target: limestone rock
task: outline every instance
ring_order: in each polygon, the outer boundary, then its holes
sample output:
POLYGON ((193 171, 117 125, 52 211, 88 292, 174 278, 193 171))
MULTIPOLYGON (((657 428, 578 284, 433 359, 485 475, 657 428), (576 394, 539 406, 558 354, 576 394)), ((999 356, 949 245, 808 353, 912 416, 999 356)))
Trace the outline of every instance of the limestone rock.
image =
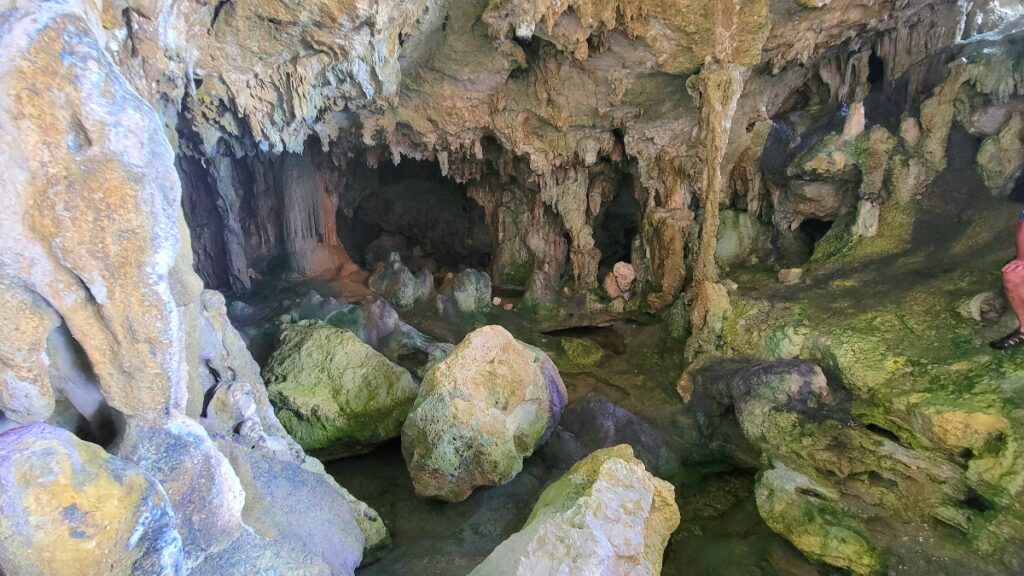
POLYGON ((552 359, 561 372, 583 372, 593 368, 604 358, 604 349, 592 340, 585 338, 576 338, 564 337, 559 339, 557 351, 552 359))
POLYGON ((366 451, 383 441, 399 435, 402 424, 416 397, 418 389, 409 372, 394 364, 350 332, 316 321, 303 321, 285 326, 281 335, 281 345, 272 357, 265 370, 268 392, 277 409, 280 421, 298 443, 321 458, 336 458, 366 451))
POLYGON ((149 574, 171 576, 184 573, 181 538, 175 528, 175 515, 166 495, 157 482, 139 468, 108 454, 100 447, 77 439, 70 432, 43 424, 31 424, 0 434, 0 561, 3 572, 11 576, 64 574, 107 575, 149 574))
POLYGON ((542 493, 524 527, 496 548, 471 574, 475 576, 498 574, 539 576, 565 574, 623 575, 660 573, 663 553, 669 537, 679 524, 680 518, 672 485, 651 475, 626 445, 596 451, 577 464, 542 493))
POLYGON ((0 108, 0 167, 6 204, 0 215, 0 358, 0 409, 17 422, 43 421, 54 408, 48 377, 45 335, 62 320, 85 352, 105 401, 122 414, 159 419, 184 398, 180 317, 168 283, 179 244, 180 185, 174 168, 174 155, 157 116, 126 82, 105 50, 105 39, 98 38, 95 16, 82 3, 69 0, 4 6, 5 24, 0 45, 0 92, 5 105, 0 108))
POLYGON ((397 253, 392 253, 388 262, 379 264, 369 280, 370 286, 373 290, 385 297, 399 309, 407 309, 429 298, 433 291, 433 277, 430 272, 425 270, 418 274, 413 274, 402 262, 397 253))
POLYGON ((365 540, 347 498, 334 480, 325 474, 318 464, 301 465, 294 462, 279 459, 260 452, 220 440, 218 446, 231 463, 245 491, 246 498, 242 514, 245 524, 261 537, 286 543, 321 559, 329 568, 331 574, 351 576, 361 562, 365 540))
POLYGON ((449 274, 442 285, 438 299, 438 308, 442 313, 447 310, 452 310, 463 313, 474 313, 485 312, 490 309, 492 287, 490 276, 486 273, 471 269, 467 269, 453 275, 449 274))
POLYGON ((681 460, 665 435, 655 427, 599 394, 591 393, 582 399, 569 404, 563 413, 559 426, 543 449, 543 457, 554 465, 561 466, 566 462, 574 463, 596 450, 622 444, 629 445, 636 456, 651 473, 663 478, 673 478, 680 468, 681 460))
POLYGON ((613 267, 612 271, 605 277, 604 286, 606 292, 610 298, 614 299, 620 297, 628 300, 631 296, 634 283, 636 279, 636 273, 634 268, 631 264, 624 262, 617 262, 613 267))
POLYGON ((880 560, 876 551, 860 533, 856 526, 836 503, 838 497, 835 492, 808 477, 778 464, 774 469, 761 473, 755 491, 758 508, 763 519, 774 531, 784 536, 812 559, 850 570, 853 574, 864 575, 873 573, 880 566, 880 560))
POLYGON ((190 576, 279 576, 287 574, 299 574, 311 576, 334 576, 324 560, 314 553, 283 541, 264 538, 246 527, 228 547, 207 557, 203 562, 190 572, 190 576))
POLYGON ((1024 115, 1017 113, 1012 116, 999 133, 985 139, 978 151, 977 158, 978 168, 987 187, 993 195, 1001 196, 1009 194, 1024 168, 1024 115))
POLYGON ((770 255, 771 228, 749 212, 736 210, 723 210, 720 215, 720 226, 718 234, 715 258, 719 265, 726 267, 748 263, 753 259, 760 260, 770 255))
POLYGON ((556 368, 542 351, 518 342, 501 326, 485 326, 469 334, 450 355, 427 372, 414 406, 402 430, 402 450, 417 494, 452 501, 463 501, 476 487, 503 484, 519 473, 526 458, 548 437, 556 425, 566 401, 566 390, 556 368))
POLYGON ((205 555, 222 549, 234 539, 242 528, 241 515, 245 497, 242 487, 230 465, 198 423, 178 415, 164 426, 152 427, 130 422, 116 452, 118 456, 137 465, 158 481, 166 493, 174 510, 177 530, 181 537, 186 567, 195 566, 205 555))

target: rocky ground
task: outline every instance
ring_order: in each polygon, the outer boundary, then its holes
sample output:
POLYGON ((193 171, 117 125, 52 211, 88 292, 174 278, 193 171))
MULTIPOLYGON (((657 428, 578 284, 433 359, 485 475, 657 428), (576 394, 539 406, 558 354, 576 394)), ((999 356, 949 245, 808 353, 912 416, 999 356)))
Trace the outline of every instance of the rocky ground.
POLYGON ((1024 573, 1024 468, 1021 444, 1024 354, 991 352, 985 343, 1013 327, 998 281, 1024 190, 1024 8, 1018 0, 678 0, 613 0, 133 1, 28 0, 0 7, 0 482, 0 574, 445 574, 723 574, 990 575, 1024 573))

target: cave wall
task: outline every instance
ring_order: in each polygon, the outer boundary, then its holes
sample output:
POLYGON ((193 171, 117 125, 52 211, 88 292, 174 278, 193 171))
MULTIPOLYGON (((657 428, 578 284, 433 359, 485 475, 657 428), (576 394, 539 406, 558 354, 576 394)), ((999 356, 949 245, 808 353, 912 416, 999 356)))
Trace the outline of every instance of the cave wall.
MULTIPOLYGON (((495 1, 376 3, 372 8, 324 9, 316 3, 297 8, 266 2, 226 3, 214 19, 204 7, 190 6, 155 26, 136 25, 125 46, 162 46, 161 38, 188 20, 208 17, 208 38, 191 31, 188 54, 155 48, 153 59, 163 65, 161 73, 140 76, 165 87, 164 94, 183 100, 186 120, 198 137, 184 151, 210 160, 224 154, 237 160, 320 148, 336 158, 340 171, 352 171, 350 160, 386 154, 397 164, 403 156, 437 162, 445 175, 465 184, 487 213, 494 250, 493 273, 511 283, 587 290, 597 285, 599 256, 593 235, 606 170, 635 172, 642 211, 634 258, 648 307, 658 309, 672 302, 687 282, 685 271, 698 251, 689 230, 703 222, 701 163, 706 146, 697 123, 699 105, 686 81, 711 61, 737 64, 744 79, 722 157, 722 202, 769 220, 780 190, 758 172, 757 163, 774 119, 791 113, 794 131, 803 134, 824 110, 839 110, 841 103, 856 116, 871 87, 867 80, 871 55, 883 63, 886 77, 896 78, 965 35, 985 31, 1002 22, 993 12, 960 2, 833 2, 816 8, 785 2, 747 2, 739 10, 702 2, 682 6, 650 0, 639 4, 575 2, 549 7, 495 1), (325 39, 327 31, 350 40, 351 50, 340 51, 325 39), (251 38, 251 49, 225 48, 235 36, 251 38)), ((929 74, 905 80, 908 95, 928 91, 929 74)), ((775 222, 781 228, 797 226, 791 218, 775 222)), ((232 191, 219 203, 230 211, 232 191)))
MULTIPOLYGON (((628 172, 639 220, 631 251, 646 309, 663 309, 683 295, 693 319, 692 354, 715 347, 729 301, 714 262, 724 204, 785 231, 811 218, 835 221, 836 235, 877 233, 879 208, 894 198, 911 202, 946 165, 946 145, 955 120, 981 141, 977 154, 985 185, 1002 195, 1019 180, 1020 52, 985 54, 986 33, 1009 23, 991 2, 846 0, 828 2, 572 1, 558 4, 504 0, 339 3, 282 1, 81 3, 74 0, 40 0, 5 8, 0 35, 0 135, 5 195, 0 234, 1 427, 34 430, 28 424, 111 417, 122 430, 153 428, 191 437, 231 492, 263 457, 291 466, 285 476, 315 469, 274 418, 257 367, 227 319, 222 297, 207 286, 243 292, 279 262, 300 277, 316 276, 348 263, 337 220, 363 167, 410 158, 433 163, 481 207, 490 241, 492 270, 498 283, 527 286, 534 299, 596 286, 602 263, 594 229, 628 172), (873 53, 909 116, 869 120, 873 53), (838 205, 814 212, 807 187, 844 181, 833 152, 845 152, 858 173, 838 205), (766 146, 785 145, 778 159, 762 153, 766 146), (959 58, 969 48, 979 60, 969 64, 959 58)), ((236 492, 209 495, 209 502, 238 502, 236 492)), ((219 542, 190 559, 193 564, 225 544, 219 542)))

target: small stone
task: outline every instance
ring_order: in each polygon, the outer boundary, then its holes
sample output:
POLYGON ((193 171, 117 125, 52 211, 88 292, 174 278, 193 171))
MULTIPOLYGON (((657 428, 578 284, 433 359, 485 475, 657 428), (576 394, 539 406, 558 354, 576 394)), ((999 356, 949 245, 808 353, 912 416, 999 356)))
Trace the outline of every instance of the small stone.
POLYGON ((801 280, 804 270, 801 268, 786 268, 779 271, 778 278, 781 283, 788 285, 797 283, 801 280))
POLYGON ((963 316, 979 322, 993 323, 998 322, 1006 311, 1008 306, 1006 299, 1000 292, 992 291, 986 291, 976 295, 969 301, 960 307, 960 312, 963 316))
POLYGON ((513 310, 515 304, 511 303, 507 303, 502 306, 502 307, 505 311, 509 311, 513 310))
POLYGON ((499 297, 495 296, 492 300, 492 305, 495 306, 500 306, 503 300, 499 297))
POLYGON ((736 292, 740 286, 734 281, 729 279, 724 279, 721 283, 725 288, 727 292, 732 293, 736 292))
POLYGON ((610 298, 614 299, 620 297, 627 299, 631 296, 631 292, 636 276, 635 270, 631 264, 624 262, 617 262, 613 267, 612 271, 605 277, 604 284, 605 290, 610 298))

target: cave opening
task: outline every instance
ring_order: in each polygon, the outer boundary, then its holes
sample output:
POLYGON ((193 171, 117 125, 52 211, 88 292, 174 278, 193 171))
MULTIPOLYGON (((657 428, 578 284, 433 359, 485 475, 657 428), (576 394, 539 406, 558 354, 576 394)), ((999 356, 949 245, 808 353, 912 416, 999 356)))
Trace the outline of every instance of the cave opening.
POLYGON ((363 268, 369 270, 379 262, 386 261, 392 252, 396 252, 413 269, 426 269, 436 273, 473 268, 486 271, 490 267, 492 241, 484 209, 468 195, 467 186, 444 175, 438 162, 403 158, 397 165, 390 160, 382 160, 375 168, 361 161, 351 168, 336 215, 338 236, 350 257, 363 268))
POLYGON ((595 244, 601 255, 599 265, 602 270, 610 269, 618 262, 632 263, 632 245, 639 231, 642 209, 636 198, 633 174, 624 171, 619 176, 612 199, 601 210, 594 224, 594 238, 595 244))
POLYGON ((885 65, 883 60, 873 51, 869 54, 868 63, 868 71, 867 82, 873 87, 878 85, 884 81, 885 77, 885 65))
POLYGON ((799 225, 799 232, 803 235, 812 251, 817 244, 832 228, 834 222, 813 218, 808 218, 799 225))

